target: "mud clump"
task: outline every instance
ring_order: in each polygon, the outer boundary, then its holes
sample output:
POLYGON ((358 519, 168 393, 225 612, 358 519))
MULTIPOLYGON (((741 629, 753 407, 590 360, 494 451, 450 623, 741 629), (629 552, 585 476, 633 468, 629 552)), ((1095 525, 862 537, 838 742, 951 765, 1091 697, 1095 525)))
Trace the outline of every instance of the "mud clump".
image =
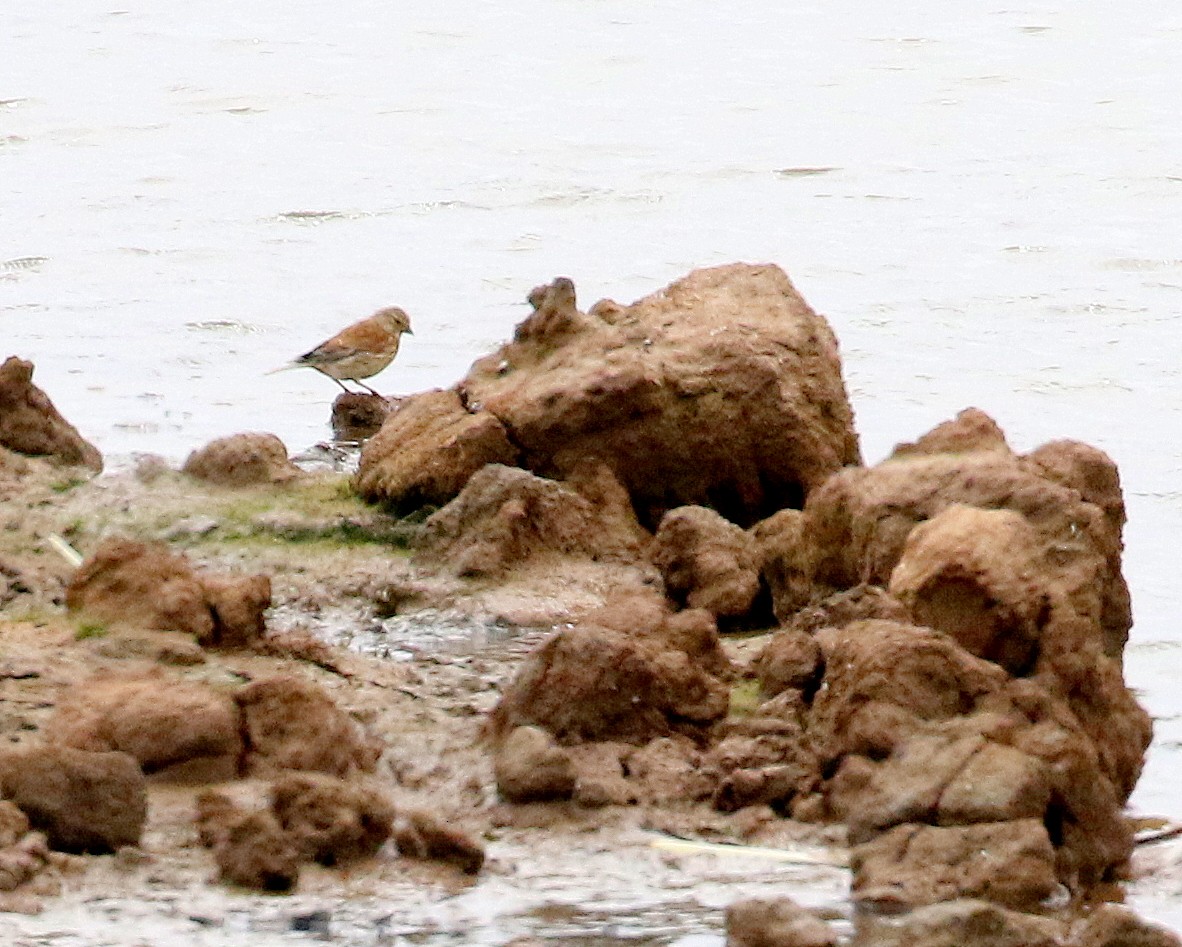
POLYGON ((249 683, 235 693, 235 700, 241 710, 247 741, 245 768, 249 773, 265 775, 284 770, 308 770, 344 778, 353 772, 373 772, 382 748, 362 730, 319 686, 292 676, 277 676, 249 683))
POLYGON ((713 511, 702 507, 682 507, 670 511, 662 518, 652 545, 651 558, 663 576, 668 594, 680 605, 704 609, 719 617, 737 617, 747 615, 760 589, 759 563, 754 541, 748 534, 713 511))
POLYGON ((217 439, 190 454, 182 467, 183 472, 192 477, 218 486, 241 487, 253 485, 286 483, 300 475, 300 470, 290 461, 286 446, 276 435, 262 432, 248 432, 217 439))
POLYGON ((494 764, 497 788, 502 798, 510 802, 519 803, 565 799, 570 798, 575 788, 576 774, 569 753, 557 745, 548 732, 536 726, 521 726, 514 729, 496 750, 494 764))
POLYGON ((138 845, 147 815, 147 798, 144 777, 135 759, 122 752, 89 752, 62 746, 40 746, 0 753, 0 797, 11 801, 24 812, 32 826, 44 832, 52 849, 70 852, 108 853, 127 845, 138 845))
POLYGON ((241 646, 259 639, 265 626, 264 612, 271 604, 270 578, 262 575, 246 577, 199 573, 183 555, 174 554, 163 544, 115 537, 103 541, 75 572, 66 589, 66 607, 87 619, 114 626, 129 626, 155 630, 174 630, 193 635, 200 644, 208 646, 241 646))
POLYGON ((207 847, 212 848, 221 881, 241 887, 279 893, 290 891, 298 882, 301 860, 299 848, 283 829, 271 811, 244 808, 222 793, 207 791, 198 796, 196 821, 199 839, 207 847))
POLYGON ((45 457, 63 465, 85 467, 100 473, 104 464, 101 455, 95 447, 81 437, 77 430, 65 420, 42 390, 32 383, 34 368, 32 363, 13 356, 6 359, 0 366, 0 446, 20 454, 45 457))
POLYGON ((726 910, 726 947, 835 947, 838 943, 837 935, 827 923, 789 898, 773 899, 748 899, 732 903, 726 910))
POLYGON ((135 758, 146 775, 156 773, 186 780, 214 781, 236 777, 243 750, 239 712, 232 698, 204 684, 188 682, 157 669, 145 674, 112 675, 85 680, 62 701, 44 730, 47 742, 94 752, 121 751, 135 758))
POLYGON ((379 395, 365 393, 347 392, 337 396, 333 403, 330 421, 335 441, 361 443, 376 434, 392 410, 391 402, 379 395))
POLYGON ((395 825, 394 838, 400 854, 411 858, 442 861, 455 867, 465 874, 473 875, 479 872, 484 863, 485 853, 483 845, 468 834, 432 813, 420 810, 413 810, 403 814, 395 825))
POLYGON ((317 773, 291 773, 280 778, 272 785, 270 806, 279 824, 304 857, 328 866, 336 865, 374 854, 391 835, 395 814, 394 806, 376 788, 317 773))

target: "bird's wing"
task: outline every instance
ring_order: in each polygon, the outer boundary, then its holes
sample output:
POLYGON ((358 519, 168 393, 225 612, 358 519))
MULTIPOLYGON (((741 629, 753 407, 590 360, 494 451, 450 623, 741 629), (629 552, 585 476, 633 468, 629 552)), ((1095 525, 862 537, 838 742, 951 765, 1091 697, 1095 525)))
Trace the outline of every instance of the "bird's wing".
POLYGON ((297 359, 302 362, 313 359, 322 362, 333 362, 359 354, 375 354, 387 351, 397 346, 397 337, 372 320, 364 320, 348 327, 316 348, 297 359))

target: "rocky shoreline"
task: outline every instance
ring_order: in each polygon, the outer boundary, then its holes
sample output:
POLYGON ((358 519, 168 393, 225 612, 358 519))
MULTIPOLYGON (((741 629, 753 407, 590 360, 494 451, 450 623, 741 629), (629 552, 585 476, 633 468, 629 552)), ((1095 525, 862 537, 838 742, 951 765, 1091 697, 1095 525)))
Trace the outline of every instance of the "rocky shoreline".
POLYGON ((836 927, 781 896, 728 899, 727 936, 733 945, 788 944, 1178 944, 1178 939, 1114 904, 1129 873, 1136 828, 1123 812, 1150 745, 1151 721, 1123 680, 1120 660, 1133 618, 1121 566, 1124 505, 1116 464, 1095 448, 1065 439, 1018 455, 986 413, 970 408, 871 467, 863 466, 834 334, 777 267, 737 265, 698 271, 629 307, 604 300, 582 312, 569 279, 538 288, 513 340, 475 365, 455 387, 387 403, 361 395, 338 399, 335 429, 368 434, 355 475, 296 465, 273 435, 239 434, 196 450, 179 472, 152 458, 121 474, 93 477, 102 461, 32 383, 32 365, 13 358, 0 367, 0 732, 0 908, 42 912, 116 863, 109 892, 222 884, 263 891, 341 891, 409 883, 472 891, 506 868, 503 844, 544 865, 551 840, 607 852, 658 837, 742 843, 753 856, 790 845, 848 849, 851 908, 836 927), (77 567, 58 554, 64 544, 85 557, 77 567), (438 633, 426 647, 415 623, 438 633))

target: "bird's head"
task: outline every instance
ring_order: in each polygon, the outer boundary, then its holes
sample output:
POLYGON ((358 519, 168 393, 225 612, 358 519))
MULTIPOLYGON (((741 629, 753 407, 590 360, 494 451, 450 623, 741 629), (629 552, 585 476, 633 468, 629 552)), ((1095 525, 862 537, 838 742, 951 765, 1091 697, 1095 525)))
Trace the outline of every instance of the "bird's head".
POLYGON ((375 312, 375 317, 390 333, 397 334, 403 333, 412 334, 409 317, 405 311, 398 307, 390 307, 375 312))

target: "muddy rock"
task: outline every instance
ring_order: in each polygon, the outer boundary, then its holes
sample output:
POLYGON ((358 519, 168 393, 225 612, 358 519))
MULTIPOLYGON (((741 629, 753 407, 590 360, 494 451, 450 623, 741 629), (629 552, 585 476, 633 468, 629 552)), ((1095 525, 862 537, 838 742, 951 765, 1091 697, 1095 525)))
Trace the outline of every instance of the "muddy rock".
POLYGON ((820 646, 812 636, 796 628, 785 628, 776 632, 755 658, 754 671, 759 682, 761 695, 767 699, 789 689, 800 691, 810 698, 818 685, 823 667, 823 658, 820 646))
POLYGON ((936 451, 946 440, 939 439, 927 449, 898 452, 873 468, 845 468, 810 494, 804 508, 810 519, 816 553, 814 579, 819 586, 841 589, 863 582, 887 586, 913 528, 955 504, 990 510, 1009 510, 1023 517, 1037 534, 1039 580, 1052 599, 1092 624, 1105 655, 1119 658, 1132 621, 1128 593, 1121 571, 1123 509, 1112 496, 1115 466, 1098 451, 1062 442, 1022 458, 990 442, 978 450, 958 441, 956 452, 936 451), (1080 457, 1078 466, 1065 458, 1080 457))
POLYGON ((346 392, 337 396, 333 403, 330 421, 335 441, 344 442, 361 442, 367 440, 378 432, 392 409, 391 403, 383 396, 366 393, 346 392))
POLYGON ((6 359, 0 367, 0 445, 19 454, 47 457, 62 465, 87 467, 95 472, 101 472, 103 464, 101 455, 95 447, 81 437, 77 430, 64 419, 44 392, 32 383, 34 364, 14 356, 6 359))
POLYGON ((576 776, 569 752, 558 746, 547 731, 535 726, 522 726, 514 729, 494 752, 494 769, 498 791, 506 801, 519 803, 571 798, 575 786, 576 776))
MULTIPOLYGON (((45 835, 39 832, 27 832, 7 846, 0 846, 0 892, 13 891, 34 877, 49 864, 51 856, 45 835)), ((11 804, 1 803, 6 806, 11 804)))
POLYGON ((1177 934, 1139 918, 1128 908, 1113 903, 1100 903, 1093 908, 1086 918, 1076 924, 1067 941, 1068 947, 1180 947, 1182 940, 1177 934))
POLYGON ((897 457, 920 455, 955 454, 993 452, 1010 457, 1014 456, 999 425, 986 413, 974 407, 960 411, 955 418, 941 423, 912 443, 897 444, 892 454, 897 457))
POLYGON ((911 617, 906 607, 884 589, 878 586, 863 583, 826 596, 802 608, 790 617, 789 628, 815 636, 824 629, 840 629, 856 621, 876 619, 898 622, 910 623, 911 617))
POLYGON ((135 758, 143 771, 207 782, 236 777, 243 749, 238 708, 230 697, 205 684, 189 682, 158 670, 143 674, 101 676, 85 681, 66 695, 44 729, 48 742, 94 752, 121 751, 135 758))
POLYGON ((575 556, 629 561, 638 557, 637 527, 629 512, 627 520, 616 510, 595 506, 578 492, 556 481, 544 479, 519 468, 492 464, 473 474, 457 497, 426 520, 417 548, 416 559, 427 564, 443 564, 459 576, 499 576, 531 560, 559 556, 575 556))
POLYGON ((832 928, 819 917, 788 898, 773 899, 750 899, 734 902, 728 906, 726 913, 727 947, 836 947, 838 939, 832 928))
POLYGON ((637 804, 640 800, 640 789, 625 774, 624 759, 633 748, 629 745, 608 741, 595 743, 584 743, 567 748, 576 777, 572 798, 577 805, 591 809, 609 806, 625 806, 637 804))
POLYGON ((147 814, 147 799, 144 777, 135 758, 120 752, 90 752, 62 746, 39 746, 0 753, 0 797, 15 803, 25 814, 34 828, 44 832, 52 849, 72 852, 111 853, 124 845, 138 845, 147 814))
POLYGON ((181 469, 190 476, 219 486, 240 487, 258 484, 284 483, 298 476, 301 472, 289 459, 287 449, 283 442, 274 434, 258 432, 248 432, 217 439, 190 454, 181 469))
POLYGON ((1045 826, 1039 820, 1031 819, 946 827, 910 824, 900 825, 851 850, 851 867, 854 873, 852 888, 855 901, 882 909, 929 904, 961 898, 979 898, 1019 909, 1033 908, 1056 891, 1059 885, 1055 870, 1055 853, 1045 826))
POLYGON ((812 598, 815 549, 809 533, 810 527, 809 518, 802 510, 784 509, 750 527, 749 534, 754 544, 760 574, 770 593, 775 617, 780 623, 787 623, 812 598))
POLYGON ((726 715, 729 704, 729 688, 696 665, 685 651, 672 649, 659 640, 639 638, 586 621, 557 633, 525 660, 513 681, 508 685, 490 718, 490 730, 496 737, 508 734, 514 727, 531 724, 547 729, 560 743, 613 739, 642 744, 656 736, 668 736, 678 732, 698 732, 726 715))
POLYGON ((395 826, 394 837, 400 854, 411 858, 442 861, 452 865, 465 874, 477 874, 484 864, 485 854, 483 845, 471 836, 434 814, 420 810, 412 810, 401 815, 395 826))
POLYGON ((317 773, 285 774, 275 781, 271 793, 271 809, 283 830, 305 857, 330 866, 373 855, 391 835, 395 814, 393 804, 373 786, 317 773))
POLYGON ((658 737, 642 747, 630 750, 624 758, 629 782, 637 787, 638 795, 645 803, 666 804, 709 798, 713 786, 701 766, 701 753, 692 742, 684 738, 658 737))
POLYGON ((292 676, 278 676, 255 681, 246 685, 234 695, 242 713, 247 745, 245 764, 247 771, 256 774, 275 773, 284 770, 308 770, 344 777, 355 771, 373 772, 382 748, 335 704, 324 690, 311 682, 292 676))
POLYGON ((299 848, 283 830, 273 813, 267 810, 254 810, 239 805, 223 793, 206 791, 197 798, 196 824, 199 838, 205 846, 212 848, 220 879, 225 883, 258 890, 278 893, 291 891, 298 881, 301 858, 299 848))
POLYGON ((751 536, 710 509, 698 506, 687 506, 671 510, 662 517, 651 548, 650 557, 664 578, 667 593, 678 605, 704 609, 720 617, 741 617, 751 609, 759 589, 759 565, 755 543, 751 536))
POLYGON ((909 609, 915 622, 945 632, 971 653, 1000 665, 1015 676, 1031 671, 1042 629, 1049 619, 1052 604, 1039 561, 1043 552, 1041 537, 1026 518, 1011 510, 985 510, 956 504, 946 508, 910 532, 890 579, 889 592, 909 609))
POLYGON ((518 327, 515 340, 475 364, 459 386, 468 406, 478 404, 502 423, 522 455, 521 463, 538 474, 562 476, 583 458, 597 457, 609 465, 628 492, 644 526, 654 528, 668 509, 688 505, 709 506, 744 528, 784 507, 800 507, 805 495, 841 465, 858 462, 859 453, 835 339, 827 323, 811 310, 779 267, 738 264, 697 271, 628 307, 603 300, 585 314, 577 309, 573 284, 563 278, 530 294, 535 311, 518 327))
POLYGON ((873 943, 877 947, 1013 947, 1062 947, 1063 924, 1051 918, 1010 910, 984 900, 965 898, 921 907, 887 923, 870 918, 859 924, 859 942, 873 943))
POLYGON ((91 620, 113 625, 129 625, 147 629, 174 630, 193 635, 202 645, 245 643, 261 634, 265 609, 271 604, 270 581, 266 576, 236 577, 195 572, 187 557, 173 553, 163 544, 115 537, 103 541, 75 572, 66 590, 66 608, 91 620))
POLYGON ((516 465, 520 455, 497 416, 466 401, 454 390, 432 390, 408 397, 391 410, 378 433, 363 447, 355 483, 360 495, 371 502, 380 502, 400 513, 407 513, 424 506, 443 506, 456 497, 475 473, 490 464, 516 465))

